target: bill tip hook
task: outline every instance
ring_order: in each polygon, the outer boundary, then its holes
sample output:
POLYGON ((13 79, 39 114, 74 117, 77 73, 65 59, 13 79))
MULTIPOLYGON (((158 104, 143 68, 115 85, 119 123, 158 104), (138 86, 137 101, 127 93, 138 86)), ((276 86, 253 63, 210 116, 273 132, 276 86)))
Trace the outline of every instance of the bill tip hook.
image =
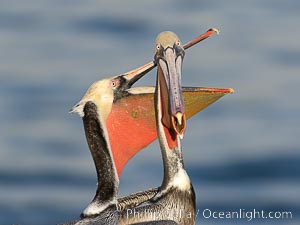
POLYGON ((213 30, 218 36, 220 33, 220 31, 219 30, 215 28, 211 28, 211 30, 213 30))

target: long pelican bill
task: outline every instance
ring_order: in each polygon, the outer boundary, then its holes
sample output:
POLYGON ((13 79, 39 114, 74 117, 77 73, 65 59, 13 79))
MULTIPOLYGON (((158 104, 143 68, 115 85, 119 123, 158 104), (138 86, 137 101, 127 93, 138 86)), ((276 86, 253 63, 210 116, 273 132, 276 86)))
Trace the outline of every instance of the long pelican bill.
POLYGON ((200 42, 215 34, 219 34, 221 32, 215 28, 212 28, 210 29, 204 33, 202 34, 190 41, 185 44, 184 44, 183 48, 186 50, 199 42, 200 42))
MULTIPOLYGON (((155 122, 154 95, 155 87, 138 87, 129 89, 129 95, 120 99, 113 104, 112 113, 108 116, 107 121, 108 134, 110 139, 114 138, 115 141, 110 143, 112 148, 117 171, 120 176, 123 169, 126 164, 135 154, 155 140, 157 138, 157 134, 155 122)), ((229 88, 214 88, 192 87, 182 87, 183 99, 185 107, 185 115, 188 120, 190 118, 228 93, 233 93, 233 89, 229 88)))
POLYGON ((175 33, 167 31, 162 33, 157 37, 156 42, 156 48, 154 57, 158 67, 157 77, 158 76, 157 82, 159 83, 160 93, 162 112, 162 121, 166 129, 167 129, 175 136, 179 135, 181 137, 183 136, 185 129, 185 123, 186 123, 184 106, 182 97, 181 78, 182 63, 184 56, 184 50, 181 44, 179 39, 175 33))
POLYGON ((121 76, 126 79, 127 85, 124 87, 123 88, 124 90, 129 88, 136 82, 141 78, 155 67, 153 64, 153 62, 149 62, 149 63, 143 65, 135 69, 128 72, 121 76))

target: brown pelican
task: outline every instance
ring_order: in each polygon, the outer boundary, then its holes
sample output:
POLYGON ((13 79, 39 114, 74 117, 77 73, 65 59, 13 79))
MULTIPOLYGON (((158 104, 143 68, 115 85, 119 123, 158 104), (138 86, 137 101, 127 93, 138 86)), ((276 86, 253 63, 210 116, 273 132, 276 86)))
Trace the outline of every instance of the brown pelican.
POLYGON ((101 80, 93 83, 79 103, 74 106, 71 111, 77 113, 82 117, 87 141, 96 169, 98 179, 96 195, 93 200, 83 212, 79 221, 72 222, 67 224, 117 224, 118 219, 117 202, 116 198, 119 184, 119 177, 116 168, 107 128, 107 119, 110 115, 112 111, 113 102, 125 96, 130 94, 127 90, 140 78, 152 68, 146 65, 129 72, 125 74, 101 80))
POLYGON ((163 220, 170 220, 178 224, 187 225, 195 224, 195 195, 193 187, 184 167, 181 149, 180 141, 183 137, 186 125, 186 118, 182 91, 181 82, 181 77, 182 63, 184 56, 184 50, 178 37, 172 32, 164 32, 159 34, 156 40, 155 61, 158 67, 157 74, 157 79, 155 93, 155 107, 156 121, 158 137, 162 154, 164 167, 164 175, 162 183, 157 194, 142 205, 133 209, 128 209, 122 212, 119 220, 119 224, 125 224, 140 223, 149 224, 146 222, 154 220, 158 221, 163 220))
MULTIPOLYGON (((116 197, 118 189, 119 177, 125 164, 133 155, 151 142, 156 138, 155 122, 153 111, 153 94, 154 88, 148 87, 130 88, 134 83, 154 67, 152 63, 148 63, 141 67, 125 74, 101 80, 94 83, 88 90, 80 102, 73 107, 72 112, 76 112, 83 117, 84 126, 87 140, 96 168, 98 180, 98 186, 96 194, 93 200, 83 212, 81 220, 66 224, 116 224, 118 218, 116 197), (151 133, 150 138, 141 138, 141 141, 136 141, 133 145, 127 146, 128 141, 128 137, 124 139, 125 134, 131 129, 135 130, 139 127, 144 126, 144 121, 153 125, 147 130, 151 133), (146 115, 148 118, 140 116, 140 109, 135 108, 142 105, 145 104, 149 106, 146 115), (137 104, 140 99, 146 100, 143 103, 137 104), (125 153, 125 161, 123 155, 127 148, 129 153, 125 153), (119 129, 120 123, 123 127, 119 129)), ((224 89, 186 88, 186 100, 190 99, 191 104, 189 104, 191 113, 187 117, 191 116, 227 93, 229 89, 224 89), (199 95, 198 105, 194 105, 196 95, 199 95)), ((127 198, 122 198, 120 201, 121 209, 125 204, 132 205, 147 200, 157 192, 157 188, 143 193, 144 194, 131 195, 127 198), (148 192, 149 198, 144 197, 148 192)))

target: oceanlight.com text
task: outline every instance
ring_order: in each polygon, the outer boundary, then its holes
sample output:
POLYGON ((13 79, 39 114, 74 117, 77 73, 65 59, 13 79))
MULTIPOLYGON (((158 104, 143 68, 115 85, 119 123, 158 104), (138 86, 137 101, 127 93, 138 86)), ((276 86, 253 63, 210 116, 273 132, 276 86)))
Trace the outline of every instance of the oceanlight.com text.
POLYGON ((204 209, 202 213, 203 218, 208 219, 243 219, 249 221, 256 219, 270 219, 268 220, 277 219, 292 219, 292 212, 288 211, 271 211, 259 210, 255 209, 251 210, 240 209, 236 211, 216 211, 208 209, 204 209))

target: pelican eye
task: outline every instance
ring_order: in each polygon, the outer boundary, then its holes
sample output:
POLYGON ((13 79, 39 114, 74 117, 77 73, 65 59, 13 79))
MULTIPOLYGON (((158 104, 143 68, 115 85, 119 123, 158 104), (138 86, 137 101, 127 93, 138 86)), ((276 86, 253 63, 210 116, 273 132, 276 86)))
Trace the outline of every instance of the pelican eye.
POLYGON ((156 46, 157 51, 158 50, 160 49, 160 45, 158 43, 156 46))
POLYGON ((111 84, 113 88, 117 86, 117 81, 116 80, 112 80, 111 83, 111 84))
POLYGON ((181 45, 181 44, 179 40, 177 42, 178 47, 179 46, 181 45))

